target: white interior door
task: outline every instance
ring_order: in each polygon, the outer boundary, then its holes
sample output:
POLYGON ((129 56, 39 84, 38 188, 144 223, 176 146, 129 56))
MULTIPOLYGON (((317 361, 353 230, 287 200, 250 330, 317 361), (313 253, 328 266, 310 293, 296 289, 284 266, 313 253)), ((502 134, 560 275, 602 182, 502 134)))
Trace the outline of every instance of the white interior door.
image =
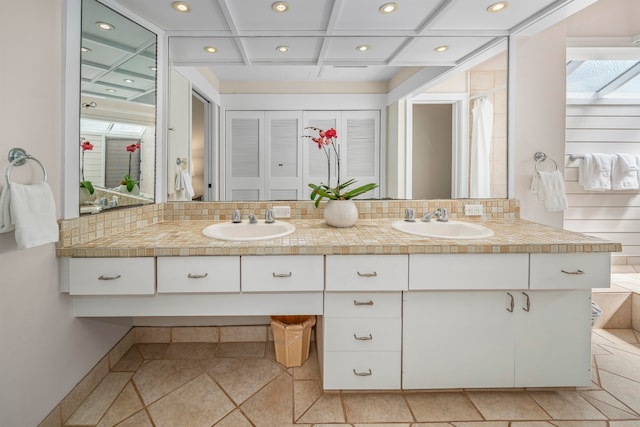
POLYGON ((243 200, 254 201, 266 199, 265 184, 265 149, 264 126, 264 112, 256 111, 228 111, 226 115, 225 127, 226 131, 225 172, 225 200, 243 200))
POLYGON ((302 141, 302 113, 298 111, 269 111, 265 113, 266 157, 266 197, 270 200, 299 200, 303 198, 302 171, 302 156, 303 146, 307 141, 302 141))

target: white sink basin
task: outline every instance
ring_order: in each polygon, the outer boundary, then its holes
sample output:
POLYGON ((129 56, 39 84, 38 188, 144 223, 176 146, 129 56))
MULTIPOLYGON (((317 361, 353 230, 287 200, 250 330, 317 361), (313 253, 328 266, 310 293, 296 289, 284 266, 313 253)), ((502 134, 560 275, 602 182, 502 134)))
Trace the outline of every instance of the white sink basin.
POLYGON ((295 227, 292 223, 278 221, 270 224, 262 222, 251 224, 249 222, 235 223, 228 222, 215 224, 205 227, 202 232, 205 236, 222 240, 235 241, 245 241, 271 239, 285 236, 295 232, 295 227))
POLYGON ((402 220, 392 223, 393 228, 406 233, 420 236, 447 239, 476 239, 489 237, 494 234, 492 230, 482 225, 458 221, 453 221, 441 222, 437 221, 423 222, 419 220, 413 222, 409 222, 402 220))

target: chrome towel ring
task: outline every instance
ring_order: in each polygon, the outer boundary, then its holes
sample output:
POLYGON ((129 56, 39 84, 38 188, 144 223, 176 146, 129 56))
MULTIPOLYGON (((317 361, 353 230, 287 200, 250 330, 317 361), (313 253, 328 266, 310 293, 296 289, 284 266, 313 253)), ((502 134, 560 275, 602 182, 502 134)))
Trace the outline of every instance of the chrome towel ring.
POLYGON ((536 172, 539 172, 539 164, 544 161, 548 159, 552 161, 554 166, 554 171, 559 169, 556 161, 552 158, 547 156, 545 153, 541 152, 536 152, 534 155, 534 160, 536 161, 535 168, 536 172))
POLYGON ((21 166, 25 164, 27 160, 32 160, 38 163, 42 169, 43 173, 43 182, 47 182, 47 171, 44 165, 37 159, 31 155, 26 153, 25 149, 18 148, 14 148, 9 151, 8 156, 9 164, 6 171, 5 176, 8 188, 11 184, 10 176, 13 166, 21 166))

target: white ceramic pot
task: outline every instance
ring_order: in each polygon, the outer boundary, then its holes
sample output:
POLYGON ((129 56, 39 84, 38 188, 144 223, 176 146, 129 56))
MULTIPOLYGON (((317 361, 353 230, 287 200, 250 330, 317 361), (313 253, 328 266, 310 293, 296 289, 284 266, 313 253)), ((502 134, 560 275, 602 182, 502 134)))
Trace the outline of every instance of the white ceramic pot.
POLYGON ((130 192, 127 190, 127 186, 123 184, 121 184, 119 188, 119 192, 121 193, 133 195, 138 195, 140 194, 140 190, 138 185, 136 183, 133 188, 130 192))
POLYGON ((93 203, 96 197, 97 196, 90 194, 89 190, 85 187, 80 187, 79 192, 79 200, 80 204, 93 203))
POLYGON ((324 219, 327 224, 334 227, 341 227, 341 228, 353 226, 356 222, 358 218, 358 211, 355 203, 351 200, 329 200, 324 207, 324 219))

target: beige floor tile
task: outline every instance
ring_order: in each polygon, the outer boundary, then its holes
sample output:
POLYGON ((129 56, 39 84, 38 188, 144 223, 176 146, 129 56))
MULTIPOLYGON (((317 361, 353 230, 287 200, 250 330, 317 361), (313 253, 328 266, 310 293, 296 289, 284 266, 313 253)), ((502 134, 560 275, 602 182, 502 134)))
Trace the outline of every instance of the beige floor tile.
POLYGON ((117 398, 111 407, 107 411, 100 421, 97 427, 111 427, 122 421, 143 409, 143 405, 131 382, 129 382, 117 398))
POLYGON ((217 358, 201 360, 200 363, 205 370, 223 389, 232 399, 236 404, 240 404, 283 372, 283 369, 271 360, 260 358, 217 358))
POLYGON ((453 427, 453 424, 449 423, 415 423, 411 424, 411 427, 453 427))
POLYGON ((215 343, 219 341, 219 327, 173 327, 171 330, 171 342, 204 342, 215 343))
POLYGON ((133 376, 133 381, 137 388, 144 402, 148 405, 203 373, 203 371, 196 361, 192 360, 154 360, 144 364, 133 376))
POLYGON ((607 421, 553 421, 553 425, 559 427, 607 427, 607 421))
POLYGON ((267 330, 268 326, 262 325, 258 325, 256 326, 227 326, 220 328, 220 342, 256 342, 267 341, 267 330))
POLYGON ((509 425, 512 427, 555 427, 553 426, 555 425, 545 421, 526 421, 522 422, 514 422, 509 425))
POLYGON ((354 427, 411 427, 412 425, 413 424, 407 423, 380 423, 366 424, 356 423, 358 424, 353 424, 354 427))
POLYGON ((138 348, 134 345, 127 351, 111 369, 111 371, 128 371, 132 372, 137 370, 140 367, 144 360, 138 348))
POLYGON ((140 352, 144 359, 148 360, 153 359, 157 360, 162 359, 169 345, 168 343, 139 343, 141 344, 136 344, 136 346, 140 352))
POLYGON ((154 427, 147 414, 144 410, 137 413, 131 417, 116 425, 116 427, 154 427))
POLYGON ((347 422, 356 423, 385 422, 410 422, 414 421, 407 405, 402 395, 398 393, 352 393, 342 395, 345 412, 347 422))
POLYGON ((625 274, 632 273, 630 274, 636 273, 634 266, 630 265, 612 265, 611 268, 611 273, 614 274, 625 274))
POLYGON ((598 328, 631 328, 631 293, 627 291, 623 292, 593 293, 593 299, 601 308, 603 312, 599 319, 596 320, 594 326, 598 328))
POLYGON ((107 410, 116 399, 131 378, 132 373, 128 372, 112 372, 107 375, 90 395, 84 401, 73 414, 65 424, 71 426, 78 425, 96 425, 100 420, 107 410))
POLYGON ((450 393, 411 393, 404 395, 417 421, 465 421, 482 420, 482 417, 465 394, 457 392, 450 393))
POLYGON ((486 391, 469 392, 468 395, 476 407, 487 420, 547 420, 549 417, 526 392, 518 392, 498 391, 494 392, 486 391))
POLYGON ((227 415, 221 420, 215 424, 215 427, 253 427, 250 421, 242 414, 240 410, 236 409, 227 415))
POLYGON ((274 380, 244 403, 240 408, 248 418, 251 421, 256 425, 268 427, 268 426, 279 427, 292 425, 293 421, 293 382, 290 376, 286 373, 282 373, 274 380))
POLYGON ((62 425, 61 414, 61 410, 60 405, 57 405, 45 418, 37 427, 61 427, 62 425))
POLYGON ((609 427, 639 427, 640 423, 636 420, 629 420, 627 421, 611 421, 609 425, 609 427))
POLYGON ((89 395, 105 377, 109 372, 108 358, 106 357, 99 361, 96 365, 67 395, 61 402, 61 409, 63 421, 69 420, 69 418, 87 398, 89 395))
POLYGON ((600 373, 602 387, 617 399, 626 405, 631 409, 637 413, 640 413, 640 383, 602 370, 600 373))
MULTIPOLYGON (((293 385, 294 389, 294 419, 298 420, 302 414, 308 410, 322 395, 323 393, 321 381, 317 380, 302 380, 298 381, 294 381, 293 385)), ((344 416, 341 420, 344 421, 344 416)))
POLYGON ((135 338, 137 343, 167 343, 171 342, 171 328, 165 327, 135 327, 135 338))
MULTIPOLYGON (((608 347, 612 354, 613 355, 602 355, 596 356, 597 365, 601 376, 602 376, 602 370, 608 372, 622 376, 640 383, 640 354, 635 354, 612 347, 608 347)), ((631 349, 627 345, 626 348, 631 349)))
POLYGON ((135 343, 135 330, 131 329, 114 347, 108 354, 109 364, 112 369, 119 361, 131 348, 135 343))
POLYGON ((629 328, 623 329, 607 328, 607 332, 617 337, 624 342, 634 344, 638 343, 638 340, 633 330, 629 328))
POLYGON ((340 394, 326 393, 321 396, 296 422, 313 424, 322 423, 345 423, 345 417, 341 401, 340 394))
POLYGON ((600 420, 607 418, 576 391, 541 391, 539 392, 531 392, 530 395, 554 420, 600 420))
POLYGON ((215 357, 236 357, 240 358, 247 357, 255 357, 260 358, 264 357, 266 344, 265 342, 232 342, 224 343, 222 342, 217 345, 216 350, 215 357))
POLYGON ((172 343, 168 346, 163 359, 205 359, 214 357, 217 344, 213 343, 199 342, 188 343, 172 343))
POLYGON ((623 403, 616 399, 607 392, 603 390, 592 390, 590 391, 581 391, 580 394, 588 401, 608 418, 612 420, 616 420, 633 418, 639 416, 623 403))
POLYGON ((452 422, 454 427, 509 427, 509 422, 501 421, 487 421, 479 422, 474 421, 470 422, 452 422))
MULTIPOLYGON (((632 294, 632 327, 636 332, 640 332, 640 290, 637 291, 632 294)), ((640 342, 640 337, 639 340, 640 342)))
POLYGON ((314 342, 312 342, 310 347, 309 354, 309 358, 299 367, 293 367, 293 376, 295 380, 312 379, 321 379, 318 357, 314 342))
POLYGON ((153 422, 156 427, 174 427, 178 426, 207 427, 211 426, 236 408, 224 393, 207 375, 203 374, 165 396, 148 407, 153 422))

